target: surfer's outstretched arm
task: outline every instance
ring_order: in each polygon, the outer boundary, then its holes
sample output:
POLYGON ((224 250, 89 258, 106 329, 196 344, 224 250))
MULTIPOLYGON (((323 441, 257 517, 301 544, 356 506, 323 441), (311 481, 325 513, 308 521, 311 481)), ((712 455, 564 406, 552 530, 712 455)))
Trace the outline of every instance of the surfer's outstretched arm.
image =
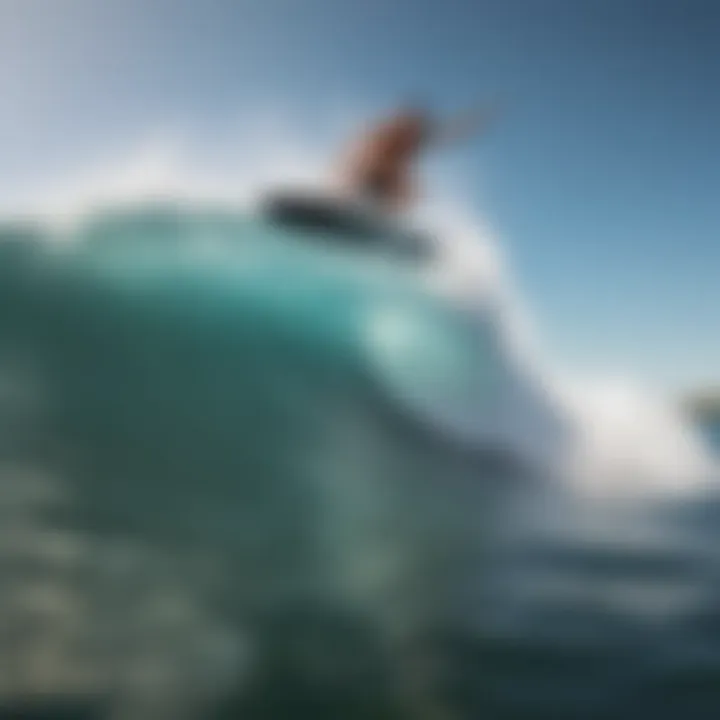
POLYGON ((496 114, 488 109, 480 111, 470 112, 458 117, 453 120, 438 127, 433 134, 431 141, 432 146, 443 145, 458 142, 464 140, 488 127, 496 114))

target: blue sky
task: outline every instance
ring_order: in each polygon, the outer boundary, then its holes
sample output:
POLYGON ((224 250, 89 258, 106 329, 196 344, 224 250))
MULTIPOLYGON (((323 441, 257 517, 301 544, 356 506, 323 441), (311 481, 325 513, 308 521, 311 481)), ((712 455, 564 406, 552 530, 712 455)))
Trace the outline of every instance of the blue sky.
POLYGON ((706 0, 251 0, 0 0, 0 192, 7 193, 68 175, 112 147, 159 127, 182 127, 210 140, 227 132, 255 107, 278 107, 321 128, 324 114, 337 107, 389 107, 398 100, 420 97, 443 111, 488 98, 502 98, 508 109, 503 122, 484 141, 450 154, 445 162, 467 180, 465 194, 481 209, 502 240, 518 284, 539 325, 545 346, 565 365, 627 371, 662 387, 683 388, 720 379, 720 3, 706 0))

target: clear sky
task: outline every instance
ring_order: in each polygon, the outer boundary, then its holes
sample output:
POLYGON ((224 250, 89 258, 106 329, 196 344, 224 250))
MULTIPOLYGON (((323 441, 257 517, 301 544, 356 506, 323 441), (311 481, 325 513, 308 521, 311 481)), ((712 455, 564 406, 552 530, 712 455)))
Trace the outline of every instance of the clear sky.
POLYGON ((387 107, 404 98, 419 98, 439 108, 456 108, 491 96, 504 98, 508 115, 488 139, 451 157, 467 183, 465 192, 489 219, 505 246, 517 284, 539 324, 545 345, 566 365, 624 370, 664 387, 681 388, 720 379, 720 2, 709 0, 169 0, 0 0, 0 193, 10 193, 69 173, 126 139, 137 138, 157 127, 183 127, 210 138, 227 131, 255 106, 289 108, 307 121, 338 107, 387 107))

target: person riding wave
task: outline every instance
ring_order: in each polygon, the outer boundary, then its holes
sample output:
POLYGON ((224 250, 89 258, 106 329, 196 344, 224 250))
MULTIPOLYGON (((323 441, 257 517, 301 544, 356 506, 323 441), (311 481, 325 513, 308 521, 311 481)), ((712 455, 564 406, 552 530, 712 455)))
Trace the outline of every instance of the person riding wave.
POLYGON ((434 120, 425 110, 414 108, 402 109, 390 118, 377 124, 354 143, 349 154, 345 156, 339 169, 339 178, 342 189, 350 195, 370 202, 382 208, 398 211, 406 208, 417 196, 414 174, 414 164, 424 150, 435 146, 465 139, 487 124, 489 113, 469 113, 444 124, 434 120))

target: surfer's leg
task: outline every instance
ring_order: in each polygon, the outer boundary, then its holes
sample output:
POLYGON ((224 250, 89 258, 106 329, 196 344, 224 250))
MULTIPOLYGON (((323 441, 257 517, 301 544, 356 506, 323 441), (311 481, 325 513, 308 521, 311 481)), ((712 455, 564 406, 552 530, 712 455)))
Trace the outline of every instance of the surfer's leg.
POLYGON ((355 192, 357 197, 381 208, 388 210, 398 211, 402 210, 413 201, 416 195, 414 183, 408 172, 391 171, 385 170, 369 173, 357 179, 355 185, 355 192))
POLYGON ((417 196, 415 184, 412 177, 409 172, 400 172, 393 177, 386 190, 385 203, 396 210, 402 210, 406 208, 415 200, 417 196))
POLYGON ((361 183, 361 195, 370 201, 380 203, 384 202, 390 190, 390 184, 387 177, 384 173, 375 172, 369 174, 362 178, 361 183))

